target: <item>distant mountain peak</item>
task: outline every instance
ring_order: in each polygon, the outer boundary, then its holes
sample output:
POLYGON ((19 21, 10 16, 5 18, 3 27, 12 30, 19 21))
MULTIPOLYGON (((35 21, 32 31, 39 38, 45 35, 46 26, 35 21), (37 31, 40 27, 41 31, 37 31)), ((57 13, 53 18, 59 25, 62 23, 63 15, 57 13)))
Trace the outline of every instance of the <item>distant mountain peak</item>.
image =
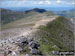
POLYGON ((41 13, 46 12, 46 10, 37 8, 34 8, 34 9, 26 11, 27 13, 33 11, 41 13))

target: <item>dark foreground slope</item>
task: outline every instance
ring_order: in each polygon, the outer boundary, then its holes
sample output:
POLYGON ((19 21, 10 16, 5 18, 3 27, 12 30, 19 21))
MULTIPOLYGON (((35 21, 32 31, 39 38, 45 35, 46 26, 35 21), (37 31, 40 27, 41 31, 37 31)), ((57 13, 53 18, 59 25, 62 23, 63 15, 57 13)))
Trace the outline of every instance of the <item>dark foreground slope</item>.
POLYGON ((41 47, 40 46, 40 50, 47 54, 52 54, 52 51, 74 51, 74 42, 73 29, 73 25, 69 20, 64 18, 65 17, 58 17, 57 19, 52 22, 48 23, 47 26, 40 26, 39 29, 40 29, 37 33, 36 35, 39 37, 37 38, 39 42, 41 47))

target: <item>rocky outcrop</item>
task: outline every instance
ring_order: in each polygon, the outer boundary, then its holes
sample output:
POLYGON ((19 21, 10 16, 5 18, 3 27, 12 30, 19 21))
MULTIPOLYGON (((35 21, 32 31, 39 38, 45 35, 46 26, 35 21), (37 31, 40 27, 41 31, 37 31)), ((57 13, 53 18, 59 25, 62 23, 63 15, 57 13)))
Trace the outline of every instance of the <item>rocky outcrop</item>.
POLYGON ((15 40, 15 38, 13 39, 7 40, 1 43, 0 50, 3 50, 1 51, 0 52, 1 54, 3 51, 4 55, 6 53, 7 56, 10 56, 12 54, 13 55, 17 55, 21 53, 23 53, 35 55, 39 55, 40 51, 37 49, 40 47, 39 43, 35 40, 33 39, 35 38, 27 38, 24 36, 19 36, 21 37, 17 37, 15 40), (29 51, 28 52, 28 50, 29 50, 29 51))

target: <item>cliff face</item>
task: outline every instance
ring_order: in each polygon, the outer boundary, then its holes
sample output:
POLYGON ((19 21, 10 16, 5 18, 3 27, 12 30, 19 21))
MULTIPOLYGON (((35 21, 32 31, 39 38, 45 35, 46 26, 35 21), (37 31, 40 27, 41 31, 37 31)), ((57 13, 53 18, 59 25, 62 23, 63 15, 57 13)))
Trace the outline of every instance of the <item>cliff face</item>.
POLYGON ((57 52, 62 51, 74 51, 74 37, 73 33, 74 27, 72 23, 67 19, 63 17, 59 16, 61 17, 57 17, 57 19, 52 22, 48 23, 47 26, 40 26, 39 29, 41 30, 38 31, 36 35, 38 36, 40 45, 42 46, 40 49, 45 52, 49 54, 51 54, 53 50, 54 51, 59 51, 57 52))

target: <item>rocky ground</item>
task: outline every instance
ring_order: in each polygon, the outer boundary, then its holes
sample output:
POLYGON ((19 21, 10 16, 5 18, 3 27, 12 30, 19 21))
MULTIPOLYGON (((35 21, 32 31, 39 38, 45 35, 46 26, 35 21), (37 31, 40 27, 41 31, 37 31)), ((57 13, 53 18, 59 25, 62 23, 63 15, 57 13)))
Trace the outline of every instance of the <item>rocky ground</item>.
MULTIPOLYGON (((0 36, 2 35, 2 39, 1 36, 0 39, 0 56, 54 56, 53 55, 49 55, 47 54, 45 55, 45 54, 41 52, 41 50, 39 50, 40 46, 39 42, 36 40, 36 37, 38 37, 33 34, 39 30, 40 29, 36 29, 41 25, 45 25, 44 26, 49 22, 51 22, 56 19, 57 16, 53 17, 49 16, 51 17, 45 17, 44 15, 43 19, 40 20, 36 22, 35 23, 32 27, 28 27, 18 28, 8 29, 4 31, 0 32, 2 34, 0 36), (4 33, 11 33, 5 37, 4 35, 5 38, 3 38, 4 33), (13 33, 15 34, 12 34, 13 33)), ((53 48, 58 47, 54 44, 52 47, 53 48)), ((54 51, 52 51, 52 53, 57 53, 54 51)), ((22 25, 22 24, 18 24, 21 25, 22 25)), ((24 24, 26 23, 22 23, 24 24)))
MULTIPOLYGON (((4 31, 1 31, 0 33, 2 34, 0 36, 2 35, 2 39, 1 36, 0 39, 0 56, 52 56, 54 55, 50 55, 42 53, 40 49, 39 51, 40 45, 39 43, 36 39, 36 37, 38 37, 33 34, 39 30, 40 29, 36 29, 41 25, 45 25, 44 26, 49 22, 51 22, 56 19, 57 16, 53 17, 49 16, 51 17, 45 17, 44 15, 43 19, 40 20, 36 22, 35 23, 32 27, 28 27, 18 28, 8 29, 4 31), (3 36, 5 33, 10 33, 8 36, 7 34, 5 38, 5 35, 3 39, 3 36), (12 34, 13 33, 15 34, 12 34)), ((52 43, 53 44, 52 48, 58 47, 56 45, 52 43)), ((53 51, 52 51, 53 54, 57 52, 53 51)), ((19 25, 21 25, 20 23, 19 25)), ((55 54, 54 56, 56 56, 55 54)))
POLYGON ((0 46, 0 53, 6 55, 6 56, 14 56, 14 55, 17 56, 17 55, 19 56, 20 55, 22 54, 23 55, 24 54, 25 55, 27 56, 28 55, 34 54, 37 55, 38 54, 38 55, 41 55, 40 51, 38 49, 40 45, 38 44, 38 42, 32 38, 30 38, 30 36, 25 37, 25 36, 21 36, 17 38, 12 39, 4 41, 4 43, 1 43, 1 46, 0 46), (29 37, 29 38, 28 37, 29 37), (23 54, 22 53, 23 53, 23 54))
POLYGON ((43 17, 44 18, 34 24, 34 26, 31 28, 29 27, 29 28, 24 27, 24 28, 16 28, 15 29, 13 28, 13 29, 9 29, 5 31, 2 31, 0 32, 1 34, 0 36, 2 36, 2 38, 0 37, 2 39, 0 40, 0 54, 2 56, 2 55, 13 56, 14 54, 15 56, 19 56, 20 55, 20 56, 23 56, 19 53, 23 51, 26 52, 24 55, 26 55, 26 56, 31 56, 33 53, 34 55, 42 55, 41 51, 39 51, 39 49, 38 49, 40 46, 37 41, 34 39, 33 34, 34 32, 36 32, 38 29, 37 29, 40 25, 46 25, 48 22, 53 21, 56 17, 56 16, 52 18, 52 17, 43 17), (4 39, 2 34, 4 34, 4 33, 9 33, 9 35, 6 35, 6 37, 4 36, 5 38, 4 39), (12 33, 14 33, 15 35, 11 36, 12 33), (7 38, 7 36, 9 37, 7 38), (23 48, 25 48, 25 50, 23 48), (45 18, 47 18, 45 19, 45 18), (26 46, 24 47, 24 46, 26 46), (17 34, 17 35, 16 34, 17 34), (16 36, 15 36, 16 35, 16 36), (26 50, 27 49, 27 50, 26 50))

